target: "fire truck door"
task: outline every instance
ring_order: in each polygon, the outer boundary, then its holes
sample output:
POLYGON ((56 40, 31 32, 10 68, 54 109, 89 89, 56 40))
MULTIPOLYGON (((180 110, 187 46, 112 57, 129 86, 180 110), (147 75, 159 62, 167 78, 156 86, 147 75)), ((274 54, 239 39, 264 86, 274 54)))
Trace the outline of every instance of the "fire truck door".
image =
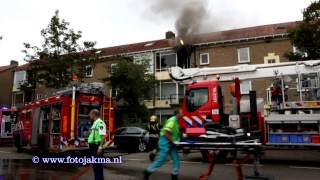
POLYGON ((40 117, 40 107, 34 109, 32 115, 33 115, 32 120, 32 129, 31 140, 31 144, 37 144, 38 142, 37 143, 39 131, 40 117))

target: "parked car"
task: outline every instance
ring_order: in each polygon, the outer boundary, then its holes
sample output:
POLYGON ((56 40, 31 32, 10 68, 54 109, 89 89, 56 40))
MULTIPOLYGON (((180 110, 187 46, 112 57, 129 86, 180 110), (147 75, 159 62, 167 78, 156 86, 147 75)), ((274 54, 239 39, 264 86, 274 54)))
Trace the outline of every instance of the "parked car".
POLYGON ((137 150, 141 152, 143 152, 147 150, 147 146, 149 138, 149 134, 148 131, 142 128, 138 127, 121 127, 115 131, 114 139, 114 143, 119 149, 128 150, 130 151, 137 150))

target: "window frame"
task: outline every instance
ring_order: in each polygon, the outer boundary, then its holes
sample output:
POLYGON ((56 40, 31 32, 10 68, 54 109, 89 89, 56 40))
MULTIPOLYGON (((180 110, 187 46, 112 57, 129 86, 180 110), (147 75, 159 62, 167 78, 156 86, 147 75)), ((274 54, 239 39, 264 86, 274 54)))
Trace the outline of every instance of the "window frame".
POLYGON ((239 64, 244 63, 250 63, 251 60, 250 55, 250 47, 242 47, 244 48, 239 48, 237 49, 238 61, 239 64), (240 50, 243 49, 247 49, 248 59, 247 61, 241 61, 240 54, 240 50))
POLYGON ((155 67, 156 65, 155 69, 157 73, 158 72, 166 71, 171 67, 163 68, 162 65, 161 60, 163 56, 175 55, 175 66, 170 66, 173 67, 177 67, 178 65, 178 57, 176 52, 159 52, 159 66, 160 66, 158 70, 157 65, 157 57, 155 60, 155 67))
POLYGON ((207 87, 196 87, 198 88, 193 88, 188 90, 188 95, 186 95, 186 99, 187 109, 188 112, 194 112, 196 111, 204 105, 208 103, 210 101, 209 96, 209 88, 207 87), (196 108, 194 105, 193 109, 189 109, 191 108, 189 105, 189 96, 191 91, 196 91, 198 90, 206 90, 207 92, 207 101, 202 103, 200 106, 196 106, 196 108))
POLYGON ((23 79, 22 81, 25 81, 26 79, 26 74, 27 74, 25 70, 20 70, 22 71, 15 71, 14 74, 14 79, 13 83, 14 85, 18 85, 22 82, 16 82, 17 80, 17 74, 16 73, 20 72, 24 72, 23 79))
POLYGON ((210 55, 207 51, 206 53, 200 53, 200 65, 209 65, 210 63, 210 55), (207 61, 207 63, 203 63, 202 59, 203 61, 202 57, 203 55, 207 55, 208 60, 207 58, 208 63, 207 61))
POLYGON ((85 66, 85 71, 86 69, 85 75, 88 79, 89 78, 93 77, 94 69, 92 65, 89 65, 85 66), (88 68, 91 68, 90 74, 88 74, 89 70, 88 72, 88 68))

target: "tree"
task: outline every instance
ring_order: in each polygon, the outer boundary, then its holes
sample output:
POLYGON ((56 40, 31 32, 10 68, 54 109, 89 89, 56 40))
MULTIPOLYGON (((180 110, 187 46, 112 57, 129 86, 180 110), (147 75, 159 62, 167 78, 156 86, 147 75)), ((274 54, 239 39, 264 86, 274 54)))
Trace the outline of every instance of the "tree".
POLYGON ((94 59, 95 61, 94 50, 95 42, 89 41, 80 42, 82 36, 82 32, 69 28, 70 23, 59 17, 59 11, 57 10, 46 28, 40 31, 44 41, 41 47, 33 46, 28 43, 24 43, 25 49, 21 52, 25 53, 25 61, 29 63, 29 66, 27 72, 28 75, 27 84, 20 85, 22 90, 35 90, 37 83, 42 84, 49 88, 53 88, 58 89, 67 86, 72 80, 73 77, 77 76, 79 80, 85 77, 86 71, 88 65, 93 65, 94 59))
POLYGON ((112 89, 117 91, 117 95, 116 100, 124 102, 121 107, 124 111, 126 115, 132 118, 136 118, 138 120, 145 119, 148 114, 147 109, 142 101, 147 98, 150 98, 156 82, 155 78, 153 74, 148 73, 148 64, 137 64, 133 63, 132 59, 127 57, 117 57, 117 65, 112 68, 110 77, 105 78, 104 80, 107 81, 112 89))
POLYGON ((319 59, 320 57, 320 1, 313 1, 308 7, 303 10, 303 19, 300 23, 299 21, 298 24, 295 28, 289 29, 288 34, 289 32, 289 37, 292 42, 299 51, 295 52, 286 53, 285 56, 291 60, 304 60, 308 59, 310 60, 315 59, 319 59))

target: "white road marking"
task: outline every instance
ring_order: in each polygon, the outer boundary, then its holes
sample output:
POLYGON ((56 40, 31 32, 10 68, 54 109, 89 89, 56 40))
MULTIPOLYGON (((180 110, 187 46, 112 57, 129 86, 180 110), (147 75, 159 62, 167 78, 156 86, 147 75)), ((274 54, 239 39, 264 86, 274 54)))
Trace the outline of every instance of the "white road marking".
POLYGON ((296 169, 307 169, 316 170, 320 170, 320 167, 313 167, 299 166, 289 166, 289 168, 296 169))
MULTIPOLYGON (((251 167, 255 165, 251 164, 241 164, 241 166, 250 166, 251 167)), ((233 164, 229 163, 223 165, 229 166, 233 166, 233 164)), ((260 164, 257 166, 261 167, 264 165, 260 164)))

